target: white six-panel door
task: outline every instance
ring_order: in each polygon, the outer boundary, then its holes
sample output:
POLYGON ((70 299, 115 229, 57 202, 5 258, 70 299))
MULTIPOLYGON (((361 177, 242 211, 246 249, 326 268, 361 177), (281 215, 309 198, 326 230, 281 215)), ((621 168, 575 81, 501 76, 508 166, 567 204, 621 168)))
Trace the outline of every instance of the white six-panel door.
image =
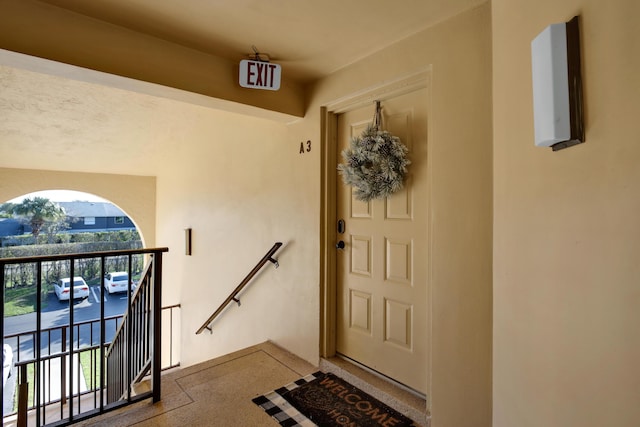
MULTIPOLYGON (((421 89, 382 102, 382 128, 397 136, 407 145, 412 163, 403 190, 386 199, 367 202, 358 201, 352 194, 352 189, 338 180, 337 218, 344 220, 345 229, 337 238, 345 243, 344 249, 337 249, 337 335, 336 348, 339 353, 414 389, 426 396, 428 377, 428 339, 427 286, 428 269, 427 136, 427 90, 421 89)), ((338 162, 343 161, 339 153, 348 146, 352 137, 360 134, 373 119, 375 108, 374 104, 338 115, 338 162)))

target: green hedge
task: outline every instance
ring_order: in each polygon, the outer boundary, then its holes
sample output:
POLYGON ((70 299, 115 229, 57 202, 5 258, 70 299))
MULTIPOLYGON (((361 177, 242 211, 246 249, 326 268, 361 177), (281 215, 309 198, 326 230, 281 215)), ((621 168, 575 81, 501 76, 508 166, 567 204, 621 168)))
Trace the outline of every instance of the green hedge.
POLYGON ((0 246, 5 247, 33 246, 42 245, 49 245, 69 243, 94 242, 127 242, 140 240, 139 233, 135 230, 119 230, 117 231, 107 231, 95 232, 87 231, 71 233, 59 233, 50 235, 45 233, 40 234, 36 243, 36 239, 32 234, 27 234, 15 236, 9 236, 0 238, 0 246))
MULTIPOLYGON (((102 241, 39 245, 15 246, 0 248, 0 258, 10 258, 79 253, 84 253, 142 248, 142 243, 139 239, 134 241, 102 241)), ((19 286, 30 286, 36 284, 37 271, 35 262, 30 264, 6 264, 5 269, 5 288, 13 288, 19 286)), ((54 261, 42 263, 42 283, 52 283, 61 278, 70 276, 70 261, 54 261)), ((101 270, 100 258, 77 259, 74 268, 74 275, 83 277, 87 281, 98 278, 101 270)), ((128 271, 128 255, 105 258, 105 271, 128 271)), ((143 255, 134 255, 132 259, 132 271, 134 276, 140 273, 143 267, 143 255)))

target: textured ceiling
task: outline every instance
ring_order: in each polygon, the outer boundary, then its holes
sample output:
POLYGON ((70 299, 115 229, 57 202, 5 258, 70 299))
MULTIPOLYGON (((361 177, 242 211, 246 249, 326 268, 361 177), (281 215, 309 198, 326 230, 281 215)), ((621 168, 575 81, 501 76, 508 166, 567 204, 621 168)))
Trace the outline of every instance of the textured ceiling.
POLYGON ((272 60, 282 65, 288 76, 304 82, 321 78, 390 44, 482 3, 487 0, 219 0, 40 0, 46 3, 170 41, 217 56, 236 61, 243 59, 252 52, 253 45, 261 52, 269 54, 272 60))
MULTIPOLYGON (((303 83, 321 78, 399 40, 484 2, 478 0, 138 0, 39 0, 45 3, 176 43, 187 47, 235 61, 245 58, 253 45, 283 67, 283 72, 303 83)), ((159 153, 169 154, 179 135, 188 134, 190 121, 203 120, 203 110, 184 103, 81 81, 0 65, 0 167, 67 170, 154 175, 159 153), (118 162, 109 164, 103 160, 116 151, 120 154, 118 162)))
POLYGON ((172 100, 127 91, 97 84, 83 82, 35 72, 0 66, 0 167, 129 174, 156 175, 157 156, 171 153, 178 135, 186 134, 201 108, 172 100), (118 153, 117 160, 113 160, 113 153, 118 153))

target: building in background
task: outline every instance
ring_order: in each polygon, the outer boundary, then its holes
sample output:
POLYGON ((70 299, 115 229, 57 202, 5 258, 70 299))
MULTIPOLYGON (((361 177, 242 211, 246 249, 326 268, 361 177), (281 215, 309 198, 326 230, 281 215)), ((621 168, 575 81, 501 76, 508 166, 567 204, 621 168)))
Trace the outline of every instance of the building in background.
POLYGON ((81 201, 77 202, 57 202, 65 210, 70 227, 67 232, 89 231, 93 232, 106 231, 135 230, 136 226, 124 212, 113 204, 105 202, 92 202, 81 201))
MULTIPOLYGON (((76 201, 74 202, 55 202, 65 210, 68 229, 60 231, 69 233, 86 232, 127 231, 135 231, 136 227, 130 218, 120 209, 111 203, 105 202, 76 201)), ((0 218, 0 239, 4 244, 9 237, 27 234, 31 234, 32 230, 28 223, 14 218, 0 218)))

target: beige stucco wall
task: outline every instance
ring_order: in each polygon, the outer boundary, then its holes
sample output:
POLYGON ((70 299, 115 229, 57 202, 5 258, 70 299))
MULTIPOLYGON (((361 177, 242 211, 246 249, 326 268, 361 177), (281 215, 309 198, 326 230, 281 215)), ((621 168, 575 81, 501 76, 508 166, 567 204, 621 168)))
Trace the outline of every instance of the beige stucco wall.
POLYGON ((318 167, 319 151, 315 146, 310 153, 299 154, 300 141, 292 138, 285 125, 265 120, 195 107, 189 114, 189 126, 181 130, 182 149, 176 149, 158 171, 157 186, 158 241, 171 248, 166 257, 164 300, 168 303, 181 303, 182 322, 181 360, 184 365, 189 365, 270 339, 313 363, 318 363, 319 306, 318 297, 318 167), (212 325, 213 333, 194 334, 201 325, 226 298, 277 241, 284 245, 275 256, 281 264, 277 270, 269 262, 241 295, 241 306, 232 303, 212 325), (193 256, 184 255, 184 228, 192 228, 193 256))
POLYGON ((297 139, 318 138, 320 118, 320 107, 424 69, 431 69, 428 155, 430 168, 431 258, 417 261, 430 263, 431 337, 423 337, 431 340, 431 383, 429 395, 429 406, 432 412, 432 426, 489 426, 491 422, 491 250, 492 221, 491 120, 491 55, 490 6, 485 4, 381 51, 327 78, 315 87, 309 112, 303 122, 290 127, 297 139))
MULTIPOLYGON (((152 158, 144 167, 156 177, 0 168, 0 200, 4 201, 30 192, 49 189, 71 189, 98 195, 118 205, 134 220, 144 237, 146 246, 168 246, 170 251, 164 256, 164 282, 163 305, 181 303, 181 363, 186 366, 270 339, 314 363, 318 362, 318 227, 319 195, 311 189, 319 187, 318 174, 312 162, 318 161, 317 148, 304 155, 299 155, 299 141, 290 142, 285 125, 269 121, 185 104, 171 108, 174 123, 169 115, 159 117, 180 136, 173 143, 162 147, 162 155, 152 158), (242 307, 232 306, 215 325, 215 333, 195 336, 195 332, 276 241, 285 243, 276 256, 281 261, 277 271, 269 264, 242 298, 242 307), (184 231, 188 227, 193 228, 193 256, 184 256, 184 231)), ((82 159, 67 151, 68 162, 83 167, 82 159)))
POLYGON ((141 234, 146 247, 155 247, 156 243, 155 184, 155 178, 142 176, 101 174, 95 173, 79 173, 39 170, 20 169, 0 167, 0 203, 35 191, 64 189, 84 192, 96 195, 109 200, 123 210, 133 221, 141 234))
MULTIPOLYGON (((101 102, 108 102, 119 123, 126 123, 127 105, 150 105, 153 112, 135 118, 138 125, 122 131, 132 139, 127 146, 149 148, 126 157, 131 160, 117 165, 119 175, 100 176, 72 171, 84 168, 105 173, 111 166, 102 161, 110 156, 109 137, 98 142, 88 137, 82 145, 66 151, 57 167, 68 172, 23 172, 28 185, 18 185, 20 176, 6 170, 8 198, 36 189, 38 182, 89 192, 113 200, 139 223, 133 189, 122 187, 137 182, 136 174, 152 176, 153 187, 139 189, 155 194, 153 199, 138 202, 156 210, 148 219, 155 222, 155 245, 170 247, 164 263, 163 304, 181 303, 180 361, 186 366, 269 339, 313 363, 318 363, 320 319, 320 245, 321 107, 336 100, 420 71, 429 70, 430 115, 429 119, 430 233, 431 257, 418 261, 430 264, 429 298, 432 335, 423 339, 431 341, 429 405, 433 426, 482 427, 491 424, 491 269, 492 265, 491 48, 491 8, 487 3, 387 48, 338 72, 308 90, 309 106, 305 118, 291 125, 132 93, 107 92, 96 87, 101 102), (280 269, 267 265, 242 296, 242 307, 232 305, 213 326, 213 334, 194 335, 199 326, 277 240, 285 244, 278 254, 280 269), (193 228, 193 256, 184 255, 184 228, 193 228), (311 150, 300 153, 300 142, 311 141, 311 150)), ((33 157, 33 168, 47 169, 47 159, 40 154, 33 157)), ((63 138, 47 144, 49 150, 65 146, 63 138)), ((15 160, 22 159, 20 151, 15 151, 15 160)))
POLYGON ((531 426, 640 426, 640 265, 637 258, 640 251, 640 179, 638 134, 640 47, 640 32, 636 21, 640 13, 640 3, 635 0, 538 0, 493 0, 494 175, 494 393, 494 427, 531 426), (583 69, 587 143, 557 152, 534 146, 533 135, 530 41, 549 24, 563 22, 579 14, 581 19, 583 69))
POLYGON ((319 195, 317 146, 304 156, 299 154, 299 141, 291 139, 285 124, 272 121, 56 76, 44 76, 2 68, 0 72, 9 80, 16 79, 22 96, 5 115, 15 126, 23 126, 23 133, 2 135, 0 167, 31 165, 31 169, 0 169, 0 197, 6 200, 34 191, 46 189, 72 189, 99 195, 120 206, 141 229, 147 246, 165 246, 163 305, 181 303, 180 330, 174 341, 180 343, 180 362, 186 366, 270 339, 314 363, 318 361, 318 228, 319 195), (242 297, 242 307, 232 306, 215 325, 215 333, 195 336, 195 332, 277 240, 285 244, 276 256, 282 261, 279 269, 274 271, 270 263, 242 297), (188 227, 193 228, 193 256, 184 256, 184 231, 188 227), (47 138, 38 138, 27 131, 32 127, 48 129, 47 138))

